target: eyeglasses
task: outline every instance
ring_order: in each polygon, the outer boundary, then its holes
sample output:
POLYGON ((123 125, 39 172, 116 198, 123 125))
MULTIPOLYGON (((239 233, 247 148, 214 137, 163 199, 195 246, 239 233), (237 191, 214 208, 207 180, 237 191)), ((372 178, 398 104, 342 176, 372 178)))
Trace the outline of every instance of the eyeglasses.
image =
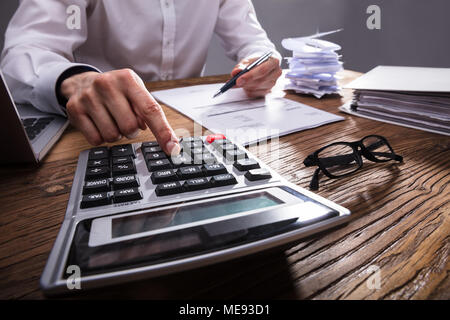
POLYGON ((304 165, 308 167, 316 166, 320 167, 315 170, 310 186, 310 190, 318 190, 319 186, 319 175, 320 171, 330 178, 340 178, 349 175, 362 168, 363 164, 362 156, 368 160, 375 162, 385 162, 393 160, 403 162, 403 157, 395 153, 385 137, 375 135, 369 135, 359 141, 353 142, 335 142, 319 149, 307 157, 304 161, 304 165))

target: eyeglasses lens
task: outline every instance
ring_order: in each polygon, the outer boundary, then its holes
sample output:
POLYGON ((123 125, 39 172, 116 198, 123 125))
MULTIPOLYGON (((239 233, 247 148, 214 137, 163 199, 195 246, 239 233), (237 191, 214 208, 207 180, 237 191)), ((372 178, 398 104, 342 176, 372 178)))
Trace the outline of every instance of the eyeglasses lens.
POLYGON ((365 147, 373 156, 379 160, 388 160, 392 159, 392 152, 391 150, 384 140, 380 139, 381 138, 371 136, 366 138, 362 142, 365 147))

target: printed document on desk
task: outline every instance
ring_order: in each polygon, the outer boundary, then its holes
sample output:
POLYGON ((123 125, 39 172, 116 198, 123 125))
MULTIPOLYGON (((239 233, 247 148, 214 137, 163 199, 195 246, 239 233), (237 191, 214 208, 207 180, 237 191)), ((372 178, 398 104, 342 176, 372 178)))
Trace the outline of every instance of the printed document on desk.
POLYGON ((344 120, 344 118, 285 98, 283 92, 274 92, 261 99, 249 99, 242 88, 231 89, 222 95, 214 99, 212 97, 224 83, 177 88, 151 92, 156 99, 182 113, 211 131, 217 133, 223 133, 231 139, 241 144, 246 145, 295 132, 320 126, 332 122, 344 120))

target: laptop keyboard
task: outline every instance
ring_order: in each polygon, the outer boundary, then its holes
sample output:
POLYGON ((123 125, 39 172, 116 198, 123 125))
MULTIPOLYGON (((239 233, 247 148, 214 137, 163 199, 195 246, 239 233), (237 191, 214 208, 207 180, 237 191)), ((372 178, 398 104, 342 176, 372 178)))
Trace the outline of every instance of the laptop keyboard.
POLYGON ((34 140, 43 130, 46 127, 55 119, 52 117, 43 117, 41 118, 30 118, 22 119, 22 122, 24 126, 26 132, 30 140, 34 140))

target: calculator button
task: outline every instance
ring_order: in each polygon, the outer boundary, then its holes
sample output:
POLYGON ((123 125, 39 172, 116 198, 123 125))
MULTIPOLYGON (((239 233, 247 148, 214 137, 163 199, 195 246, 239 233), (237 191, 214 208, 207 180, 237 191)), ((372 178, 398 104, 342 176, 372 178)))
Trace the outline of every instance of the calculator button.
POLYGON ((176 181, 178 180, 178 176, 177 175, 176 170, 171 169, 167 169, 167 170, 156 171, 152 173, 151 178, 153 184, 157 184, 176 181))
POLYGON ((163 152, 157 152, 153 153, 147 153, 145 156, 145 160, 148 161, 163 159, 166 159, 167 157, 165 153, 163 152))
POLYGON ((205 164, 203 167, 203 171, 204 171, 206 176, 211 176, 228 173, 226 168, 223 164, 217 163, 215 164, 205 164))
POLYGON ((117 203, 132 201, 140 200, 143 198, 141 193, 138 188, 126 188, 128 189, 124 189, 116 191, 115 191, 113 196, 114 198, 114 202, 117 203))
POLYGON ((88 161, 87 166, 88 168, 99 167, 105 166, 109 166, 109 159, 100 159, 98 160, 92 160, 88 161))
POLYGON ((222 153, 225 156, 228 151, 233 152, 231 151, 237 150, 237 146, 235 145, 230 143, 226 143, 226 144, 221 145, 218 147, 218 151, 222 153))
POLYGON ((107 147, 97 147, 99 148, 94 148, 89 151, 89 160, 95 160, 104 159, 109 157, 109 151, 107 147))
POLYGON ((267 169, 255 169, 248 171, 245 175, 245 177, 250 181, 255 181, 260 180, 269 179, 272 177, 270 173, 267 169))
POLYGON ((194 163, 197 164, 211 164, 216 162, 217 160, 215 157, 215 156, 208 152, 200 154, 198 154, 194 155, 194 163))
POLYGON ((210 180, 210 184, 211 183, 213 187, 217 187, 229 185, 237 184, 237 181, 233 174, 227 173, 226 174, 222 174, 213 176, 210 180))
POLYGON ((183 188, 180 182, 176 181, 177 182, 170 182, 157 185, 155 192, 158 196, 162 196, 175 194, 183 192, 183 188))
POLYGON ((135 175, 130 174, 132 175, 126 175, 118 176, 114 177, 113 182, 113 186, 114 190, 118 190, 121 189, 138 187, 139 186, 139 182, 135 175))
POLYGON ((110 177, 110 171, 109 167, 103 166, 105 167, 101 167, 89 168, 86 170, 86 174, 85 178, 86 180, 101 179, 110 177))
POLYGON ((185 151, 186 150, 197 148, 202 148, 203 146, 203 141, 199 140, 200 141, 184 142, 186 141, 181 142, 181 145, 185 151))
POLYGON ((147 162, 147 167, 150 172, 167 169, 171 169, 172 167, 172 166, 168 159, 163 159, 159 160, 151 161, 147 162))
POLYGON ((194 164, 194 163, 192 159, 189 155, 184 154, 180 155, 182 154, 179 155, 170 157, 169 159, 170 159, 174 167, 179 168, 177 167, 181 167, 190 166, 194 164))
POLYGON ((126 156, 124 157, 113 157, 112 162, 114 164, 118 164, 131 163, 133 162, 133 158, 130 156, 126 156))
POLYGON ((225 158, 229 161, 236 161, 240 159, 245 159, 247 156, 246 152, 243 151, 239 149, 235 149, 237 150, 228 150, 226 153, 225 158))
POLYGON ((195 179, 190 179, 185 181, 184 186, 187 191, 192 191, 199 190, 211 187, 211 185, 208 179, 209 178, 193 178, 195 179))
POLYGON ((222 134, 211 134, 206 137, 206 142, 208 142, 210 144, 217 140, 217 141, 222 140, 222 141, 226 139, 226 137, 222 134))
POLYGON ((120 145, 111 147, 111 153, 113 157, 131 156, 131 157, 135 158, 135 153, 132 145, 130 144, 123 144, 125 145, 120 145))
POLYGON ((202 147, 195 147, 197 148, 187 149, 183 149, 184 152, 192 157, 195 157, 197 155, 201 155, 206 150, 202 147))
POLYGON ((96 180, 86 181, 84 184, 83 191, 83 195, 91 194, 96 193, 106 192, 110 191, 109 179, 98 179, 96 180))
POLYGON ((238 160, 234 163, 234 167, 238 169, 240 171, 246 171, 254 169, 260 168, 260 166, 258 162, 256 160, 248 158, 249 159, 242 159, 238 160))
POLYGON ((136 169, 134 163, 129 163, 119 164, 113 165, 112 170, 113 176, 116 176, 130 174, 136 174, 136 169))
POLYGON ((151 141, 149 142, 143 142, 141 145, 141 149, 143 149, 147 147, 155 147, 160 145, 155 141, 151 141))
POLYGON ((143 152, 144 154, 151 153, 162 152, 162 151, 161 147, 157 146, 153 146, 151 147, 147 147, 143 148, 143 152))
POLYGON ((178 174, 180 178, 182 180, 200 177, 204 176, 201 166, 191 166, 189 167, 183 167, 179 169, 178 170, 178 174))
POLYGON ((102 192, 104 193, 97 193, 83 196, 81 201, 80 208, 84 209, 85 208, 89 208, 98 206, 107 205, 111 203, 111 200, 106 192, 102 192))

